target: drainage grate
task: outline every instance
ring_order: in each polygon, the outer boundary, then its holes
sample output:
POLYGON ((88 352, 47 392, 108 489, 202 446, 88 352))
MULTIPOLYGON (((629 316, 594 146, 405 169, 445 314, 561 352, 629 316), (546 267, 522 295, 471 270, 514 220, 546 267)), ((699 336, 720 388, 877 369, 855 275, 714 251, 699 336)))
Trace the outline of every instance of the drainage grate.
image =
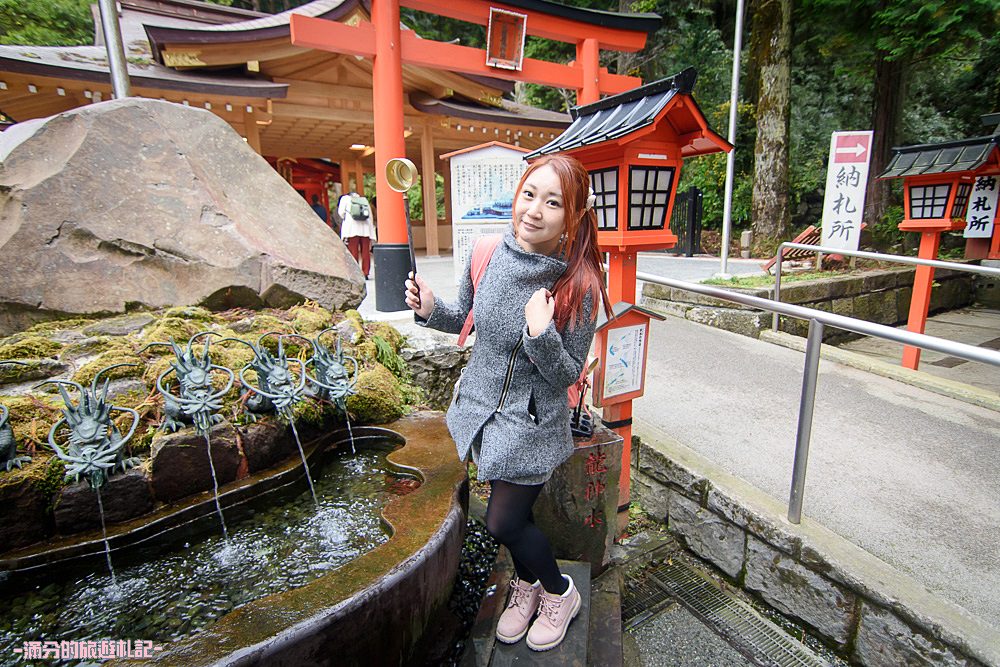
POLYGON ((675 558, 638 572, 626 575, 622 612, 624 625, 627 630, 637 627, 654 616, 674 599, 680 602, 700 619, 757 664, 769 667, 829 667, 830 663, 760 614, 748 604, 722 589, 698 569, 675 558))

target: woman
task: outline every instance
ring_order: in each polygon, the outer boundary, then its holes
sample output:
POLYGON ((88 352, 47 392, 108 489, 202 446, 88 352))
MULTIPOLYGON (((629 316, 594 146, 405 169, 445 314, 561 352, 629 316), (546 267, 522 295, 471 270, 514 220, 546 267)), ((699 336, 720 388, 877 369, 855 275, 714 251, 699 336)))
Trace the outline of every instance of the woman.
POLYGON ((419 275, 406 281, 406 302, 422 325, 458 334, 471 308, 476 326, 476 342, 446 418, 462 461, 471 455, 478 467, 478 479, 490 481, 491 493, 486 516, 488 532, 510 550, 516 571, 509 602, 498 623, 497 638, 512 644, 527 634, 527 644, 536 651, 557 647, 580 608, 580 596, 571 578, 559 571, 548 540, 533 522, 532 506, 555 468, 573 453, 566 389, 579 378, 594 335, 597 299, 611 312, 604 286, 592 195, 588 197, 588 174, 579 162, 569 156, 545 156, 528 167, 515 194, 512 225, 497 247, 474 294, 468 264, 462 278, 457 303, 449 304, 436 297, 419 275))

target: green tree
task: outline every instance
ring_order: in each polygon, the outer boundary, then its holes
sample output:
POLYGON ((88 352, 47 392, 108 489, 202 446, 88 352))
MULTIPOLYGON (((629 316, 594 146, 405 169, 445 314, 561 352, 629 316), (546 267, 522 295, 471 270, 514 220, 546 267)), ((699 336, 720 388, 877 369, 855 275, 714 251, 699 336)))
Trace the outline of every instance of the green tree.
POLYGON ((89 0, 34 0, 27 2, 20 0, 0 0, 0 43, 23 45, 46 45, 61 46, 94 44, 93 23, 89 0))
POLYGON ((927 0, 918 4, 902 0, 804 0, 804 6, 816 20, 836 30, 832 43, 840 43, 859 53, 866 53, 869 57, 868 72, 871 78, 871 106, 870 125, 874 132, 874 138, 865 219, 869 225, 879 224, 891 204, 889 183, 874 179, 888 164, 892 146, 899 145, 902 135, 904 111, 911 102, 908 87, 915 72, 920 68, 932 67, 935 62, 974 52, 982 40, 996 40, 1000 3, 996 0, 927 0))

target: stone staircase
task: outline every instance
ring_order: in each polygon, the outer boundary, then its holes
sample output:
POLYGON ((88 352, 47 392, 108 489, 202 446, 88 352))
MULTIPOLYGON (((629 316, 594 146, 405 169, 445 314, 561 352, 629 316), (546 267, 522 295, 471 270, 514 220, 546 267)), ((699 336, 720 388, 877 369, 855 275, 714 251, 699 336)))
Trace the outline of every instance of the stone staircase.
POLYGON ((623 664, 620 581, 617 569, 611 568, 592 580, 590 563, 576 561, 559 561, 560 569, 572 577, 582 596, 582 609, 570 626, 565 639, 558 647, 544 652, 530 650, 524 639, 510 646, 495 640, 495 630, 499 617, 505 606, 509 582, 514 575, 508 551, 501 548, 461 663, 462 667, 504 667, 508 665, 548 665, 617 667, 623 664))

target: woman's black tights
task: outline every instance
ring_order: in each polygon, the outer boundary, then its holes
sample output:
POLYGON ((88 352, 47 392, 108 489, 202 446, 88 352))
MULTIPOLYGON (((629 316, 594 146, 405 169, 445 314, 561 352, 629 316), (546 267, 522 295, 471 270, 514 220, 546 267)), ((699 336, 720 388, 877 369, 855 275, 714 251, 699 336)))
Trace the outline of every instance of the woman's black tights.
POLYGON ((562 594, 568 586, 557 566, 548 540, 544 534, 533 522, 532 507, 544 485, 520 485, 498 480, 490 481, 491 493, 486 516, 487 531, 510 551, 518 578, 531 584, 540 580, 547 593, 562 594))

